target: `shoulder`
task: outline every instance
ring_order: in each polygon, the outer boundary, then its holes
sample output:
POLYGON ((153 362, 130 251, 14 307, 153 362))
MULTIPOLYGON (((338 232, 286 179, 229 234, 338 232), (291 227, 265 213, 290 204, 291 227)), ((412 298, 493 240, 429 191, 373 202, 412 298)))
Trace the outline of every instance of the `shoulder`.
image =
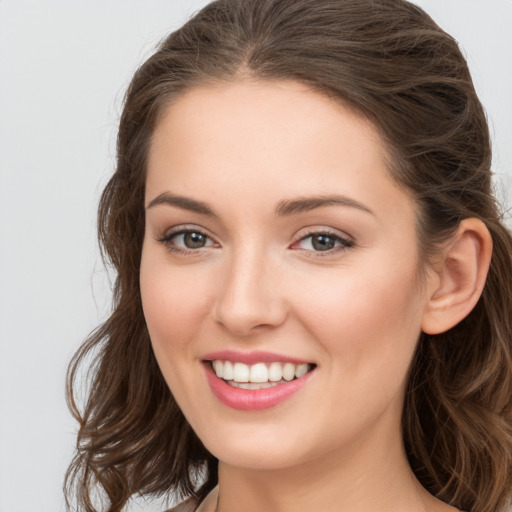
POLYGON ((194 498, 190 498, 185 501, 172 508, 167 510, 166 512, 193 512, 196 510, 197 506, 197 502, 194 498))
POLYGON ((207 496, 199 506, 195 498, 190 498, 178 505, 166 511, 167 512, 215 512, 217 506, 218 494, 218 487, 215 487, 207 496))

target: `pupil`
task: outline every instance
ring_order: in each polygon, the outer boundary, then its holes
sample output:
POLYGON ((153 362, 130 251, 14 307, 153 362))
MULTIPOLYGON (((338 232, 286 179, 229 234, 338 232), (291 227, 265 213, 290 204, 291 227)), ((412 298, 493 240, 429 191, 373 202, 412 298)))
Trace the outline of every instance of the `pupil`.
POLYGON ((332 249, 335 245, 335 241, 333 237, 326 235, 315 235, 312 240, 312 244, 315 250, 324 251, 332 249))
POLYGON ((204 247, 206 241, 206 237, 200 233, 194 232, 185 233, 184 238, 184 242, 187 248, 199 248, 204 247))

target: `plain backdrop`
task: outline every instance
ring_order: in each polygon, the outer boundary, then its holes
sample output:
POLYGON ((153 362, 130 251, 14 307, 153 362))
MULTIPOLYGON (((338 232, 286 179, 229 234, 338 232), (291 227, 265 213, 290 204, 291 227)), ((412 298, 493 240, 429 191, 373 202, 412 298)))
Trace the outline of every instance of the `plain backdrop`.
MULTIPOLYGON (((62 478, 73 451, 76 427, 67 410, 64 397, 65 372, 68 361, 86 335, 104 319, 109 309, 110 292, 108 276, 104 273, 95 238, 95 212, 99 195, 114 166, 115 138, 123 93, 134 70, 152 51, 157 42, 204 4, 205 0, 74 0, 0 0, 0 409, 0 512, 50 512, 63 511, 62 478)), ((501 197, 509 207, 512 187, 512 0, 418 0, 440 25, 457 38, 467 56, 478 92, 489 115, 494 144, 494 166, 501 197)), ((139 501, 132 510, 160 510, 162 504, 139 501)))

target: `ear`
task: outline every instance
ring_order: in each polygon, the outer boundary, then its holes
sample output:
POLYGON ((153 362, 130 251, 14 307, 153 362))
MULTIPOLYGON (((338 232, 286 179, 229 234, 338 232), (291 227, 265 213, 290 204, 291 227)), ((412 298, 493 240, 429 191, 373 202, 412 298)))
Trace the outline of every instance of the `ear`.
POLYGON ((476 304, 484 287, 492 255, 492 239, 488 230, 483 222, 475 218, 471 218, 461 221, 456 233, 442 254, 442 258, 439 266, 435 266, 429 279, 427 302, 422 321, 422 331, 428 334, 438 334, 448 330, 457 324, 469 314, 476 304))

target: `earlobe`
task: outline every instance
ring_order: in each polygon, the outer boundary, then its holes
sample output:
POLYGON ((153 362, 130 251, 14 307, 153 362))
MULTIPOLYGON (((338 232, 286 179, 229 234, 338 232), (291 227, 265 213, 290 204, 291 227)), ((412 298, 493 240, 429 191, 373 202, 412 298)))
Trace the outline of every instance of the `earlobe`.
POLYGON ((443 257, 439 267, 435 271, 435 284, 429 292, 428 300, 422 322, 422 331, 428 334, 438 334, 446 331, 453 327, 469 314, 476 304, 484 287, 492 255, 492 238, 486 226, 481 220, 474 218, 462 220, 456 233, 443 253, 443 257))

